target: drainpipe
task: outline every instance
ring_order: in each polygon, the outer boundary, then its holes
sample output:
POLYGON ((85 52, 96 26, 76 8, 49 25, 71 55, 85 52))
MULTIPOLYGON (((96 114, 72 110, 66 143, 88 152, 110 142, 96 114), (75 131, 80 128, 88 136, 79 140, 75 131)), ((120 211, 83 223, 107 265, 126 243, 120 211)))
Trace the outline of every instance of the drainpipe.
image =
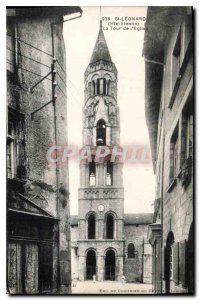
POLYGON ((163 123, 162 121, 163 127, 163 141, 162 158, 162 165, 161 188, 162 186, 161 191, 161 237, 162 235, 161 242, 161 293, 163 293, 163 274, 162 270, 163 262, 163 253, 164 249, 163 236, 163 209, 164 191, 164 161, 165 143, 165 109, 164 92, 164 86, 165 70, 165 66, 164 64, 163 75, 162 92, 163 110, 163 123))
MULTIPOLYGON (((51 31, 52 51, 52 60, 53 58, 52 65, 52 96, 54 112, 54 125, 55 141, 55 145, 57 145, 57 122, 56 105, 56 101, 57 97, 55 92, 56 86, 56 71, 54 67, 56 60, 55 54, 54 39, 54 26, 60 24, 79 18, 82 16, 82 11, 81 11, 79 16, 74 17, 66 20, 61 21, 63 22, 51 23, 51 31)), ((56 205, 57 213, 57 217, 59 220, 60 214, 59 195, 59 171, 57 159, 57 151, 56 154, 56 158, 55 156, 56 162, 56 180, 57 192, 56 199, 57 197, 56 205)), ((60 230, 58 225, 58 292, 60 289, 60 257, 59 253, 60 237, 60 230)))

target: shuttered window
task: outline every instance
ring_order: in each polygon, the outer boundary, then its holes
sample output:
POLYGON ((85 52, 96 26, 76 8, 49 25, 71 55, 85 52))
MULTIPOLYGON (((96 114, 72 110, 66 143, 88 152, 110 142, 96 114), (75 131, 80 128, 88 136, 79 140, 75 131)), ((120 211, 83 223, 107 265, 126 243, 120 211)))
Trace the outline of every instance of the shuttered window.
POLYGON ((171 138, 170 145, 170 183, 176 178, 178 171, 179 168, 178 163, 178 156, 179 158, 178 151, 178 125, 177 125, 171 138))
POLYGON ((172 245, 173 261, 173 279, 176 284, 179 284, 179 243, 177 242, 172 245))
POLYGON ((8 119, 7 140, 7 177, 9 178, 13 178, 17 177, 20 178, 24 178, 26 175, 26 170, 25 163, 26 165, 25 156, 25 133, 24 120, 22 117, 21 119, 14 113, 8 113, 8 119))
POLYGON ((185 287, 186 287, 186 247, 187 245, 186 240, 179 242, 179 279, 181 284, 185 287))

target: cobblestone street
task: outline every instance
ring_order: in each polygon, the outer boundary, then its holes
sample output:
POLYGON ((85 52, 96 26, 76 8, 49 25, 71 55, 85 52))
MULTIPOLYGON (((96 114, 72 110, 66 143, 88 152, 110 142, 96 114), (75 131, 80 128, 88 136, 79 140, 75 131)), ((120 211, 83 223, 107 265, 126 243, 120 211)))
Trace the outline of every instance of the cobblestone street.
POLYGON ((123 284, 120 282, 115 281, 111 281, 97 282, 95 283, 91 281, 86 281, 82 282, 78 281, 76 287, 72 287, 72 293, 75 294, 127 294, 153 294, 152 289, 152 284, 132 283, 127 283, 123 284))

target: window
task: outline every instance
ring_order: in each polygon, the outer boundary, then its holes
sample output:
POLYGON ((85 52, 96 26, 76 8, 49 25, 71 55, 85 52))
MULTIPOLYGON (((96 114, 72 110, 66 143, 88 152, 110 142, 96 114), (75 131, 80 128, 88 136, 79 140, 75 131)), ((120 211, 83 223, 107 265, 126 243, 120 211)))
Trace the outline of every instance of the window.
POLYGON ((182 115, 182 120, 181 139, 181 167, 185 163, 187 159, 193 156, 193 100, 192 95, 191 95, 188 100, 188 101, 183 110, 182 115))
POLYGON ((133 243, 130 243, 128 246, 128 258, 135 258, 135 248, 133 243))
POLYGON ((96 224, 95 216, 94 214, 90 214, 88 218, 88 239, 95 239, 95 222, 96 224))
POLYGON ((91 186, 95 186, 96 182, 96 166, 94 160, 94 158, 92 158, 92 162, 89 163, 89 185, 91 186))
POLYGON ((97 124, 97 131, 96 140, 97 138, 96 144, 99 145, 106 145, 106 124, 104 120, 102 119, 98 121, 97 124))
POLYGON ((189 43, 191 39, 192 33, 192 14, 188 15, 187 15, 183 24, 183 36, 184 52, 184 56, 186 53, 186 51, 188 47, 189 43))
POLYGON ((13 178, 14 176, 14 171, 15 167, 14 160, 16 156, 16 150, 14 140, 15 142, 15 134, 16 128, 14 124, 14 123, 9 122, 8 125, 7 145, 7 174, 8 178, 13 178))
MULTIPOLYGON (((165 260, 164 265, 164 271, 165 283, 166 293, 170 293, 170 280, 173 279, 174 271, 175 273, 174 267, 175 269, 174 262, 174 244, 175 242, 173 232, 170 231, 168 234, 166 242, 165 252, 164 259, 165 260)), ((176 263, 175 265, 177 266, 176 263)))
POLYGON ((172 58, 172 90, 174 87, 177 79, 180 74, 180 68, 182 64, 184 58, 186 54, 187 49, 192 36, 192 14, 186 16, 184 21, 181 26, 178 33, 176 41, 174 47, 172 58))
POLYGON ((100 79, 97 79, 97 95, 101 94, 100 93, 100 79))
POLYGON ((175 179, 178 174, 177 175, 178 169, 178 126, 177 126, 171 138, 170 145, 170 182, 171 182, 175 179))
POLYGON ((172 59, 172 89, 173 89, 176 82, 177 78, 179 75, 181 63, 182 60, 181 55, 182 55, 181 50, 181 43, 182 45, 181 38, 181 28, 180 28, 176 41, 173 52, 172 59))
POLYGON ((10 178, 18 177, 21 178, 26 175, 25 168, 25 147, 24 130, 24 126, 23 119, 20 119, 13 114, 14 113, 9 113, 8 115, 7 136, 7 177, 10 178))
POLYGON ((110 186, 113 185, 113 162, 108 161, 107 163, 107 167, 106 180, 106 185, 110 186))
POLYGON ((13 73, 15 68, 15 27, 13 23, 9 21, 8 23, 7 21, 7 26, 6 49, 6 64, 7 70, 13 73))
POLYGON ((97 80, 97 90, 95 94, 96 96, 96 94, 99 95, 106 95, 107 93, 107 83, 105 78, 100 78, 98 79, 97 80))
POLYGON ((106 238, 109 239, 113 239, 114 237, 114 218, 112 214, 108 214, 106 220, 106 238))

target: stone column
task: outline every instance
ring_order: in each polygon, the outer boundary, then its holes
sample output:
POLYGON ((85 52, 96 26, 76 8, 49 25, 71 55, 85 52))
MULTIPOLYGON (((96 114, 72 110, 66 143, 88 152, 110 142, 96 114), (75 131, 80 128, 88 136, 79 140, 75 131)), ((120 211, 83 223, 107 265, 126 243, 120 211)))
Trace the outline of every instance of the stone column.
POLYGON ((123 270, 123 255, 119 255, 117 256, 116 257, 116 272, 115 276, 116 274, 116 279, 117 281, 121 281, 122 280, 123 270))
POLYGON ((101 163, 99 165, 99 185, 102 186, 104 185, 104 175, 103 177, 104 173, 103 175, 104 169, 104 165, 105 164, 101 163))
POLYGON ((94 146, 96 146, 96 126, 93 127, 93 131, 92 144, 94 146))
POLYGON ((97 256, 97 280, 99 281, 103 281, 104 279, 104 256, 97 256))
POLYGON ((98 219, 98 239, 103 239, 104 227, 104 219, 100 219, 102 218, 98 219))
POLYGON ((84 281, 85 279, 86 266, 85 261, 85 256, 79 256, 79 260, 78 269, 79 279, 80 281, 84 281))
POLYGON ((107 125, 106 130, 106 144, 109 145, 110 145, 111 141, 111 130, 110 125, 107 125))
POLYGON ((113 186, 117 186, 117 164, 114 163, 113 166, 113 186))
POLYGON ((100 184, 100 164, 98 163, 96 163, 96 186, 99 186, 100 184))

